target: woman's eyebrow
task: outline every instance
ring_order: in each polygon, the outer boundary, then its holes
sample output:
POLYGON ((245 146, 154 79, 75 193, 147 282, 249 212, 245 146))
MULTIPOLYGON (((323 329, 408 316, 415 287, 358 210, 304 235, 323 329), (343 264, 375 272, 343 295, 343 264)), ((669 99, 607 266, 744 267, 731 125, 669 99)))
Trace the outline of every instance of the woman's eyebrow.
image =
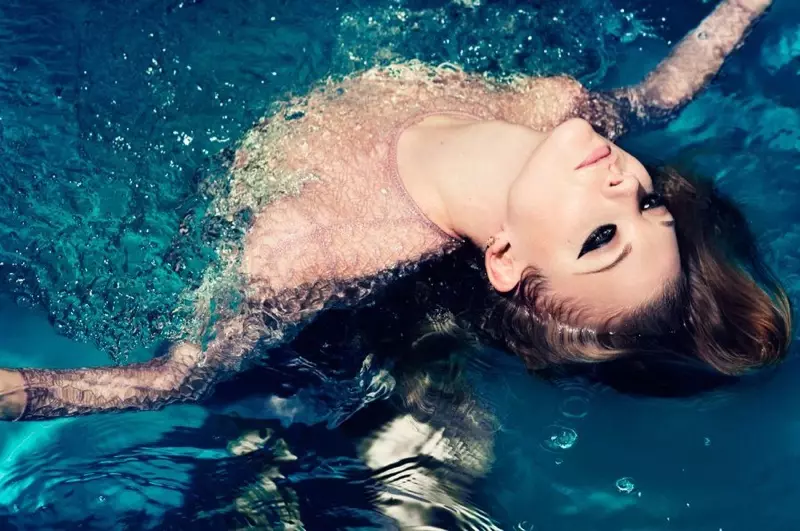
POLYGON ((623 249, 619 256, 612 262, 608 265, 601 268, 597 270, 581 273, 579 273, 583 275, 594 274, 606 271, 611 269, 618 265, 621 262, 628 256, 629 256, 632 250, 632 246, 629 242, 623 249))

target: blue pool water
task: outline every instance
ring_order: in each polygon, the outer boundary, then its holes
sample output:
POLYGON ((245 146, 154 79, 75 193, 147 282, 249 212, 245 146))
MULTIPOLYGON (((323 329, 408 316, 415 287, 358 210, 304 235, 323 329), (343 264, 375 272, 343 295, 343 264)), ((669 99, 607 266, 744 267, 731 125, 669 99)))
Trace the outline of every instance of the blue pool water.
MULTIPOLYGON (((596 0, 482 1, 406 0, 290 2, 243 0, 166 0, 98 1, 4 0, 0 12, 0 366, 71 367, 147 359, 180 323, 179 298, 195 284, 212 255, 200 228, 180 237, 180 224, 192 225, 203 215, 203 184, 219 176, 224 152, 283 93, 303 90, 318 80, 390 60, 412 58, 490 72, 567 73, 596 88, 636 81, 714 6, 714 1, 596 0)), ((431 516, 443 528, 546 530, 787 530, 800 528, 794 505, 800 493, 800 427, 795 384, 800 368, 793 358, 769 377, 690 398, 660 399, 627 396, 579 379, 545 383, 531 377, 512 359, 489 351, 481 354, 492 368, 471 368, 476 407, 495 416, 490 447, 448 424, 391 431, 392 421, 403 413, 387 410, 377 368, 362 369, 363 352, 353 351, 351 361, 330 369, 335 378, 305 373, 273 399, 277 387, 241 385, 230 407, 175 406, 164 411, 0 426, 0 529, 136 529, 275 528, 299 518, 306 529, 392 528, 391 520, 373 507, 380 492, 392 488, 407 519, 433 489, 414 470, 455 481, 464 471, 445 474, 412 456, 444 450, 475 477, 471 488, 431 516), (394 451, 376 474, 377 452, 393 444, 407 452, 394 451), (247 435, 267 441, 248 454, 241 450, 247 435)), ((679 159, 698 172, 716 175, 721 188, 742 203, 769 261, 798 302, 800 266, 800 79, 800 3, 776 0, 772 11, 725 67, 717 81, 667 128, 625 140, 627 148, 668 160, 679 159)))

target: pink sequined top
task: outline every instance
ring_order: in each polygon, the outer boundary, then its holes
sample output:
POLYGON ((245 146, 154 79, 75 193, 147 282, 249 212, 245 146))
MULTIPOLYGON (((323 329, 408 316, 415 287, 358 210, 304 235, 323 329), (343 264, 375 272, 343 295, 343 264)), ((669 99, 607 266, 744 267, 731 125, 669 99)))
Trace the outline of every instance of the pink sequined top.
POLYGON ((457 243, 428 219, 406 191, 397 169, 397 142, 402 131, 434 113, 461 113, 481 119, 501 119, 545 130, 568 118, 583 90, 576 82, 566 78, 531 79, 522 77, 503 84, 457 70, 408 64, 372 70, 336 84, 328 83, 303 98, 294 99, 247 134, 236 156, 232 177, 235 184, 225 206, 233 211, 246 205, 258 213, 247 238, 242 265, 246 276, 272 293, 333 278, 340 280, 360 278, 447 251, 457 243), (261 197, 258 181, 270 185, 261 197))

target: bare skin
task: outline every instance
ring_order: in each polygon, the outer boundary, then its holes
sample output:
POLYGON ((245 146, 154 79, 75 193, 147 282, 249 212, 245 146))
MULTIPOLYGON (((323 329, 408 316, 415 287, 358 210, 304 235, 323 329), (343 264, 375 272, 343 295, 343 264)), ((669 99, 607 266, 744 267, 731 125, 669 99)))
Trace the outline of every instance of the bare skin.
MULTIPOLYGON (((331 305, 359 303, 364 297, 348 298, 354 285, 365 293, 373 289, 369 279, 401 264, 414 263, 464 240, 486 248, 485 266, 491 283, 500 292, 513 290, 527 266, 544 270, 556 292, 581 298, 601 316, 631 308, 650 300, 660 286, 678 273, 678 255, 670 213, 650 197, 653 185, 640 162, 609 142, 637 121, 669 116, 689 101, 716 74, 725 59, 772 1, 768 0, 724 0, 640 85, 594 95, 569 78, 521 79, 506 88, 463 73, 441 77, 458 83, 436 98, 449 104, 462 102, 472 116, 434 113, 403 131, 396 142, 396 169, 408 194, 436 228, 391 208, 405 201, 394 188, 365 181, 356 184, 340 198, 330 182, 309 180, 297 196, 281 198, 258 211, 245 243, 241 272, 248 282, 248 303, 260 308, 260 314, 234 316, 217 326, 216 337, 204 348, 186 342, 175 346, 167 356, 140 365, 61 371, 35 370, 0 370, 0 416, 7 419, 39 419, 107 411, 154 409, 176 402, 196 400, 208 395, 218 381, 242 369, 266 332, 277 341, 289 341, 300 326, 331 305), (352 200, 352 220, 340 224, 335 207, 304 204, 306 195, 332 197, 340 205, 352 200), (595 230, 614 224, 615 236, 586 251, 595 230), (359 207, 385 196, 386 208, 369 219, 359 213, 359 207), (296 243, 312 237, 318 245, 316 252, 296 243), (332 281, 318 282, 321 265, 332 281), (264 316, 278 324, 265 330, 264 316), (449 93, 458 93, 461 100, 447 99, 449 93), (290 301, 282 297, 288 290, 294 294, 290 301)), ((396 93, 380 74, 369 71, 342 84, 343 98, 318 97, 307 109, 308 118, 335 119, 347 102, 378 87, 385 92, 386 117, 398 101, 414 105, 413 87, 398 85, 396 93)), ((376 153, 345 152, 338 161, 327 136, 310 137, 276 155, 286 167, 300 166, 313 173, 312 161, 328 169, 377 159, 388 144, 377 144, 376 153)), ((242 147, 234 166, 246 172, 257 155, 242 147)), ((350 127, 369 139, 380 135, 356 117, 350 127)), ((438 107, 420 95, 418 111, 431 111, 438 107)))

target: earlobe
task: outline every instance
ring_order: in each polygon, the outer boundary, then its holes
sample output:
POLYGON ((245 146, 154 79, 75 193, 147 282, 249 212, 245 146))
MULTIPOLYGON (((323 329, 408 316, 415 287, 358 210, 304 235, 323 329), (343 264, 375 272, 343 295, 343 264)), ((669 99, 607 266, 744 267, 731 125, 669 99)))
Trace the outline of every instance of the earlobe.
POLYGON ((510 245, 507 240, 503 240, 495 237, 485 252, 485 267, 489 280, 492 285, 498 292, 505 293, 512 291, 518 285, 520 278, 520 272, 510 250, 510 245))

